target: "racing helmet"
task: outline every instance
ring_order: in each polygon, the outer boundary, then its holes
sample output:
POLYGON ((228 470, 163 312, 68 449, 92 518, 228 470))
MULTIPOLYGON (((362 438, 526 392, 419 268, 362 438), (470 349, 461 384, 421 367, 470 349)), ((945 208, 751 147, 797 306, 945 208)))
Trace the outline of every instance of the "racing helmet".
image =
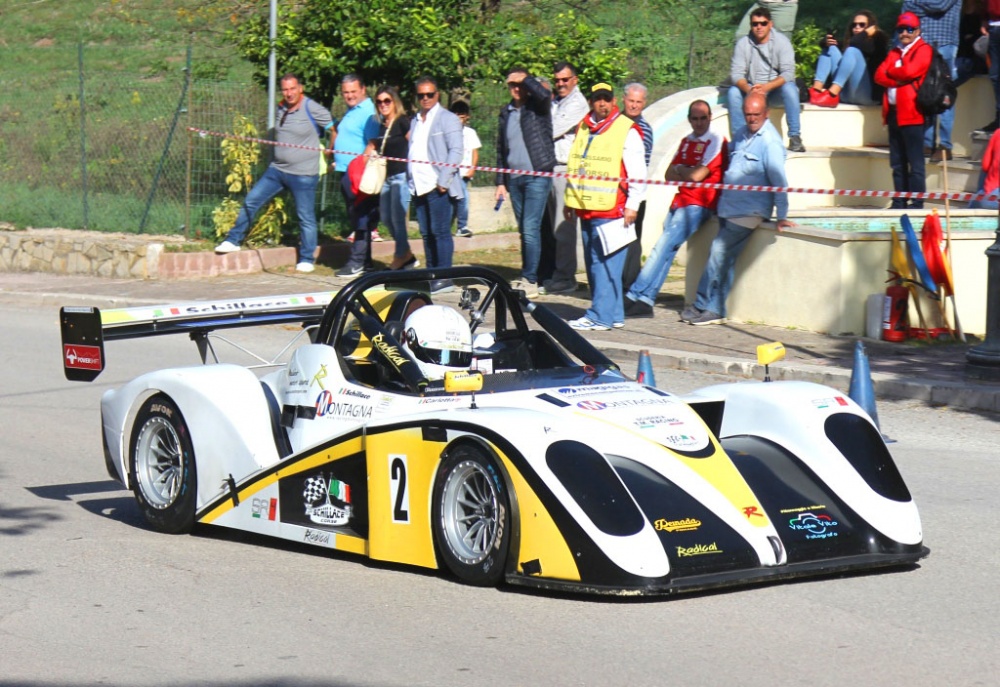
POLYGON ((450 307, 442 305, 427 305, 417 309, 408 316, 404 324, 404 341, 402 345, 416 362, 427 379, 432 380, 442 379, 447 371, 457 369, 468 369, 472 359, 472 339, 469 325, 458 311, 450 307))

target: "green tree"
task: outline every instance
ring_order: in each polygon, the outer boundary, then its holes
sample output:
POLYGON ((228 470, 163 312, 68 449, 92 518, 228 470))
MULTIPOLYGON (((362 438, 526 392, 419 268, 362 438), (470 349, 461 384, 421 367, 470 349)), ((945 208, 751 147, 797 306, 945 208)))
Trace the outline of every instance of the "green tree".
MULTIPOLYGON (((534 8, 500 11, 497 3, 466 0, 370 0, 365 3, 345 3, 332 0, 306 0, 291 7, 280 6, 276 44, 280 72, 297 72, 313 96, 324 102, 332 102, 344 73, 357 72, 370 84, 392 83, 408 93, 415 78, 426 73, 436 78, 441 89, 475 91, 479 84, 503 80, 507 67, 519 63, 541 74, 549 73, 554 62, 568 58, 577 64, 585 81, 596 80, 620 81, 625 76, 627 48, 606 49, 600 42, 600 30, 569 11, 546 23, 534 8)), ((255 65, 258 79, 264 80, 270 48, 268 18, 266 7, 240 24, 231 34, 240 53, 255 65)))

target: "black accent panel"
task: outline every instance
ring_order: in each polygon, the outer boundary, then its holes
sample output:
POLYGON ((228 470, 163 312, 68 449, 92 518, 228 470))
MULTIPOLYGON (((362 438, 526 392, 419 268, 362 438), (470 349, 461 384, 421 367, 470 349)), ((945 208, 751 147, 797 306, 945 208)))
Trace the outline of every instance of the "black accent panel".
POLYGON ((270 387, 266 383, 261 382, 262 389, 267 403, 273 436, 276 448, 280 458, 284 458, 292 454, 292 448, 285 427, 281 425, 282 414, 275 396, 270 387))
POLYGON ((571 405, 571 404, 561 399, 555 397, 548 393, 544 393, 537 396, 538 399, 543 400, 559 407, 566 407, 571 405))
POLYGON ((782 541, 790 563, 872 554, 917 553, 922 547, 900 544, 877 531, 848 506, 799 459, 781 446, 760 437, 740 436, 725 439, 722 443, 733 462, 759 499, 782 541))
POLYGON ((350 534, 367 539, 369 531, 367 473, 366 460, 362 452, 329 462, 313 469, 279 478, 279 505, 281 522, 307 527, 312 529, 350 534), (346 484, 349 490, 338 494, 336 489, 331 492, 331 485, 335 482, 346 484), (347 521, 342 524, 332 524, 340 516, 347 521))
POLYGON ((681 488, 660 474, 633 460, 619 456, 609 456, 610 461, 648 519, 653 524, 670 561, 672 578, 760 567, 760 561, 752 546, 738 533, 713 512, 681 488))
POLYGON ((436 426, 422 426, 422 440, 424 441, 445 443, 447 440, 447 432, 444 427, 436 426))
POLYGON ((824 428, 827 436, 875 492, 886 498, 901 502, 910 502, 911 496, 878 430, 865 418, 849 413, 838 413, 828 416, 824 428))
POLYGON ((645 523, 643 516, 635 507, 627 491, 603 455, 585 444, 575 441, 563 440, 552 443, 546 451, 546 463, 591 521, 604 533, 614 536, 631 536, 641 531, 645 523))
POLYGON ((725 403, 722 399, 717 401, 698 401, 688 404, 702 419, 706 424, 713 435, 719 436, 721 432, 722 419, 724 415, 725 403))

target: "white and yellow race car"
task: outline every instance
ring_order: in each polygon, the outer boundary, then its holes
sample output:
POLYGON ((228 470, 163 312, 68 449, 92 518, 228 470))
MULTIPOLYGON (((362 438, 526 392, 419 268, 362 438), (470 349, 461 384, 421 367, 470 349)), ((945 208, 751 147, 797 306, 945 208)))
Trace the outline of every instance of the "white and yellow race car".
POLYGON ((101 404, 107 472, 132 490, 149 526, 167 533, 187 532, 203 522, 368 556, 372 559, 447 570, 464 582, 480 585, 507 583, 596 593, 665 594, 891 566, 911 567, 926 554, 918 511, 873 421, 851 399, 835 389, 803 382, 746 382, 713 386, 682 397, 636 382, 544 305, 532 303, 488 268, 364 274, 338 292, 112 310, 66 307, 61 312, 64 365, 68 379, 90 381, 104 368, 106 340, 176 333, 190 334, 209 362, 213 337, 226 328, 295 323, 308 333, 280 364, 263 368, 221 363, 153 371, 105 394, 101 404), (467 331, 418 332, 407 324, 449 298, 467 331), (450 296, 429 295, 430 283, 455 285, 450 296), (427 365, 428 339, 446 350, 427 365), (441 379, 428 371, 449 366, 441 379))

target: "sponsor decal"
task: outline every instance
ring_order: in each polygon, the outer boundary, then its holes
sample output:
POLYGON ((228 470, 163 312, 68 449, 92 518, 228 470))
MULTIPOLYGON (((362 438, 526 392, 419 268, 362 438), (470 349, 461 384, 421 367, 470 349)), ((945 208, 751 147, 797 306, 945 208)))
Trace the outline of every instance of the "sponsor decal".
POLYGON ((202 305, 191 304, 182 307, 178 306, 165 306, 161 309, 153 309, 153 316, 158 318, 163 317, 186 315, 197 315, 252 310, 275 309, 306 305, 317 305, 321 302, 312 296, 290 296, 292 297, 274 299, 270 297, 235 301, 220 301, 202 305))
POLYGON ((256 497, 252 499, 251 507, 252 511, 252 517, 262 519, 274 521, 276 518, 278 498, 271 498, 269 499, 256 497))
POLYGON ((645 429, 660 425, 680 426, 684 424, 682 420, 678 418, 659 415, 645 416, 637 418, 632 423, 641 429, 645 429))
POLYGON ((397 346, 391 345, 384 340, 384 334, 380 333, 372 338, 372 343, 376 350, 394 365, 398 368, 401 366, 411 362, 409 358, 400 352, 397 346))
POLYGON ((422 397, 418 400, 418 404, 450 403, 462 401, 462 398, 457 396, 446 396, 442 397, 422 397))
POLYGON ((629 384, 598 384, 600 385, 575 387, 566 387, 558 389, 557 393, 564 396, 568 396, 588 394, 601 393, 605 392, 610 393, 615 393, 627 391, 636 391, 636 386, 629 384))
POLYGON ((759 507, 755 506, 749 506, 742 509, 744 514, 748 519, 754 517, 764 517, 763 513, 759 512, 759 507))
POLYGON ((370 394, 364 392, 359 390, 348 388, 343 388, 340 390, 340 394, 343 395, 359 398, 367 400, 371 398, 370 394))
POLYGON ((795 531, 805 531, 807 539, 822 539, 839 536, 837 532, 833 530, 840 524, 830 516, 822 513, 818 514, 810 512, 804 512, 789 521, 789 528, 795 531))
POLYGON ((310 529, 306 529, 303 540, 307 543, 315 544, 319 545, 330 546, 332 541, 332 535, 328 532, 310 529))
POLYGON ((101 352, 99 347, 84 345, 74 345, 64 344, 64 351, 65 367, 73 369, 102 370, 101 359, 101 352))
POLYGON ((608 405, 606 403, 599 401, 589 400, 587 401, 582 401, 575 404, 580 408, 586 410, 592 410, 596 411, 605 409, 608 405))
POLYGON ((394 397, 388 394, 382 394, 379 398, 376 408, 376 412, 381 412, 387 410, 393 402, 394 397))
POLYGON ((805 506, 792 508, 786 508, 779 511, 781 514, 794 513, 799 513, 807 511, 825 510, 828 507, 825 505, 813 505, 809 506, 805 506))
POLYGON ((692 518, 687 518, 679 520, 667 520, 662 518, 655 521, 654 526, 656 530, 670 532, 683 532, 696 530, 702 525, 702 521, 692 518))
POLYGON ((340 401, 335 401, 332 392, 323 390, 317 397, 316 402, 316 413, 318 417, 338 418, 367 419, 371 417, 373 410, 372 406, 340 401))
POLYGON ((676 550, 678 557, 685 557, 701 555, 723 553, 723 551, 719 549, 716 542, 707 545, 703 544, 699 544, 689 547, 676 546, 676 550))
POLYGON ((813 399, 812 403, 816 409, 824 409, 836 406, 847 406, 848 402, 841 396, 831 398, 813 399))
POLYGON ((322 474, 308 478, 305 482, 303 494, 305 513, 309 520, 319 525, 338 526, 347 525, 352 515, 351 494, 351 488, 347 483, 331 478, 327 480, 322 474))
POLYGON ((673 434, 664 438, 664 442, 674 448, 683 449, 699 445, 701 443, 698 437, 685 434, 673 434))
POLYGON ((310 386, 314 383, 318 385, 321 390, 325 390, 325 386, 323 385, 322 380, 326 378, 327 374, 327 367, 325 364, 321 364, 319 369, 313 377, 310 386))

